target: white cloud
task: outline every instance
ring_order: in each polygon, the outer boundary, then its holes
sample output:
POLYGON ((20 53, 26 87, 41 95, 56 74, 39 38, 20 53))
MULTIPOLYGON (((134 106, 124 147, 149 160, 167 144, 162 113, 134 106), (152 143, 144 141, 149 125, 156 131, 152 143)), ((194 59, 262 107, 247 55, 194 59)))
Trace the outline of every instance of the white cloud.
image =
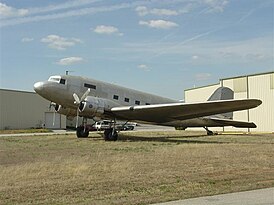
POLYGON ((223 12, 224 10, 224 9, 228 3, 230 1, 226 0, 204 0, 205 5, 209 6, 208 10, 207 11, 208 13, 219 12, 223 12))
POLYGON ((27 15, 29 11, 28 9, 18 9, 8 6, 5 4, 0 2, 0 18, 10 17, 14 17, 23 16, 27 15))
POLYGON ((138 64, 138 68, 144 71, 150 71, 150 69, 147 65, 143 64, 140 64, 139 66, 138 64))
POLYGON ((138 14, 140 16, 144 16, 148 14, 149 12, 147 8, 148 7, 142 6, 138 6, 135 10, 138 14))
POLYGON ((74 64, 79 63, 84 61, 84 59, 80 57, 66 57, 68 58, 63 58, 58 61, 57 64, 65 66, 74 64))
POLYGON ((112 34, 116 34, 120 36, 124 35, 122 34, 124 33, 119 32, 119 29, 115 27, 112 26, 101 25, 97 26, 93 31, 96 33, 101 34, 108 34, 108 35, 112 34))
POLYGON ((144 25, 152 28, 163 29, 167 29, 171 28, 176 27, 179 25, 175 23, 170 21, 160 20, 151 20, 149 21, 139 21, 139 25, 144 25))
POLYGON ((200 56, 194 55, 192 57, 193 60, 197 60, 199 57, 200 56))
POLYGON ((125 3, 115 4, 104 6, 99 6, 87 5, 99 1, 103 0, 75 0, 73 1, 69 1, 64 3, 51 6, 42 7, 36 8, 29 8, 28 16, 19 16, 16 18, 1 20, 0 27, 2 27, 20 24, 32 22, 37 22, 51 20, 77 16, 92 15, 99 13, 116 11, 119 10, 129 8, 134 8, 139 5, 141 1, 134 2, 130 3, 125 3), (87 6, 83 8, 84 4, 87 6))
POLYGON ((211 76, 213 76, 209 73, 199 73, 195 75, 196 82, 197 81, 204 81, 210 79, 211 76))
POLYGON ((150 9, 146 8, 148 7, 142 6, 138 6, 135 10, 138 14, 140 16, 144 16, 150 14, 161 16, 172 16, 180 14, 177 11, 168 9, 156 9, 158 8, 150 9))
POLYGON ((151 14, 163 16, 165 15, 166 16, 175 16, 179 14, 177 11, 168 9, 152 9, 150 12, 151 14))
POLYGON ((25 43, 30 42, 34 40, 33 38, 25 37, 21 39, 21 42, 25 43))
POLYGON ((48 47, 59 50, 65 50, 69 47, 71 47, 75 45, 76 43, 80 43, 83 42, 79 39, 75 38, 67 38, 61 37, 57 35, 49 35, 46 37, 41 39, 41 42, 49 44, 48 45, 48 47))

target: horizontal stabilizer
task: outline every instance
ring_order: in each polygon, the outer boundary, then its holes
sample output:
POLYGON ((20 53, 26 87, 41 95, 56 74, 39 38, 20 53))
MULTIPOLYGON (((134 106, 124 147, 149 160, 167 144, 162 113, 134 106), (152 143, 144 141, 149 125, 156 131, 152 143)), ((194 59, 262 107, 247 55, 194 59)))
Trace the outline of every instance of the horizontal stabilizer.
POLYGON ((238 121, 226 119, 214 118, 208 118, 211 120, 221 125, 222 126, 231 126, 241 128, 255 128, 257 127, 255 123, 251 122, 248 122, 238 121))

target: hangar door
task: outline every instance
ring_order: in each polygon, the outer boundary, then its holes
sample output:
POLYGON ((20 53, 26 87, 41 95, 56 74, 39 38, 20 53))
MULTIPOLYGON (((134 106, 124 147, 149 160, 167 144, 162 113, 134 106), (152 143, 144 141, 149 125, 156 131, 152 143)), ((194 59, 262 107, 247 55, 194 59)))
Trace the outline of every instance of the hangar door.
POLYGON ((52 129, 60 129, 61 127, 61 115, 58 113, 53 114, 55 113, 53 112, 45 112, 45 128, 52 129))

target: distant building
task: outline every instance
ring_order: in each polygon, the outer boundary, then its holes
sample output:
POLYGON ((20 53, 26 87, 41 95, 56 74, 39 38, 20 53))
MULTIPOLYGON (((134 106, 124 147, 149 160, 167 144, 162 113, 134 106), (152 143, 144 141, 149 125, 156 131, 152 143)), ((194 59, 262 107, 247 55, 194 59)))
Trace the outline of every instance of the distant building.
POLYGON ((66 117, 54 112, 49 109, 49 104, 51 103, 33 92, 19 91, 12 90, 0 89, 0 130, 7 129, 18 129, 39 128, 43 127, 53 129, 59 129, 66 128, 66 117))
MULTIPOLYGON (((250 110, 240 111, 234 112, 234 120, 249 121, 255 122, 258 128, 251 129, 243 128, 239 128, 225 127, 224 130, 229 131, 234 130, 245 131, 274 132, 274 72, 269 72, 267 73, 259 73, 257 74, 220 79, 220 83, 202 87, 194 88, 185 90, 185 101, 186 103, 206 101, 213 92, 219 87, 223 86, 228 87, 234 91, 234 99, 249 99, 253 98, 262 100, 262 104, 258 107, 250 110)), ((221 128, 216 128, 215 131, 221 128)))

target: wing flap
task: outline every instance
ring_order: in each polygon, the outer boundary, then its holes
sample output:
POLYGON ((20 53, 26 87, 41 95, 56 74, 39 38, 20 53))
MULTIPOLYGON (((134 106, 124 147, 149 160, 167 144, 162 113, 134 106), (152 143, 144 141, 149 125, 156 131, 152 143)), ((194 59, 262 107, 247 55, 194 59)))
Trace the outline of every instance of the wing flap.
POLYGON ((171 103, 167 104, 145 105, 133 106, 115 107, 110 110, 116 117, 131 120, 137 120, 149 122, 159 123, 163 123, 175 120, 183 120, 213 115, 223 113, 241 110, 250 109, 256 107, 262 103, 259 99, 245 99, 241 100, 230 100, 214 101, 210 101, 199 103, 171 103))

